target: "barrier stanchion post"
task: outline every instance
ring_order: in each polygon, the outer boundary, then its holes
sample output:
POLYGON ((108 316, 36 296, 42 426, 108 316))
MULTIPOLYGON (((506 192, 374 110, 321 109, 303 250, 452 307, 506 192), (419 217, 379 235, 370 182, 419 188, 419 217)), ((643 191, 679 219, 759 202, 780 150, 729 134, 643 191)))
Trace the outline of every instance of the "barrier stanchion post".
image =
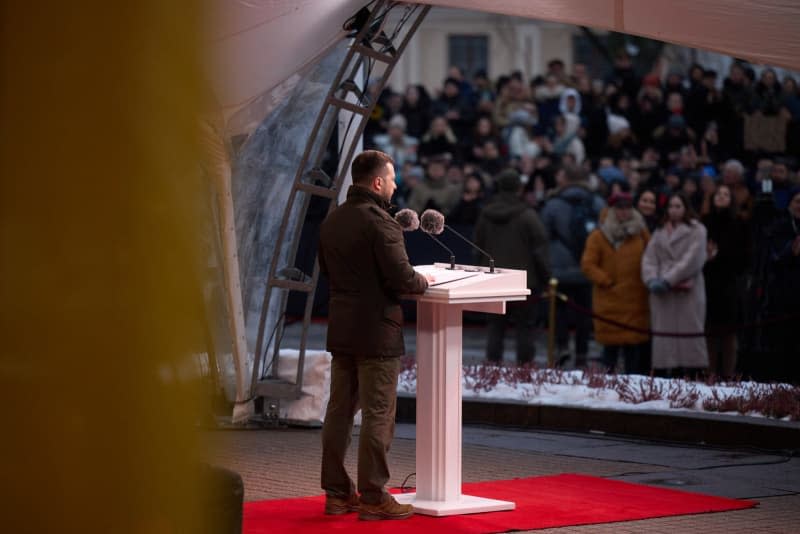
POLYGON ((556 304, 558 281, 555 277, 549 280, 549 293, 550 301, 549 306, 548 329, 548 367, 553 369, 555 362, 555 345, 556 313, 556 304))

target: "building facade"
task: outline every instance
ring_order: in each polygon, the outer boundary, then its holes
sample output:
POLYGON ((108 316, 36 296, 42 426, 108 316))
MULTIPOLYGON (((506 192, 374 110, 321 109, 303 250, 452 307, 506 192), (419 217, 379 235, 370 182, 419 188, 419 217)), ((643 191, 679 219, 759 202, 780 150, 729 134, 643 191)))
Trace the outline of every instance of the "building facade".
POLYGON ((466 77, 471 78, 479 68, 485 70, 491 80, 519 69, 527 79, 545 72, 548 60, 557 58, 562 60, 569 72, 573 59, 573 42, 578 28, 571 25, 538 21, 488 13, 455 9, 433 8, 420 26, 398 63, 389 81, 390 88, 401 92, 408 84, 421 84, 433 92, 441 88, 449 67, 455 65, 460 67, 466 77))

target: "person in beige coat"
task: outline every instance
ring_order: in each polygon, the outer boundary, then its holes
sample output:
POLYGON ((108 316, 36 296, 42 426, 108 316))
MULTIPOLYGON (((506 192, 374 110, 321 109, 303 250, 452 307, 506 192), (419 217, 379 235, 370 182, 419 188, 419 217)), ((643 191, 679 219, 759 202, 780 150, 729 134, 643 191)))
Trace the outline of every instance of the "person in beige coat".
MULTIPOLYGON (((707 251, 707 230, 698 220, 688 201, 682 194, 674 193, 669 198, 664 224, 656 230, 647 246, 642 262, 642 278, 650 292, 651 323, 653 331, 671 333, 703 333, 705 324, 706 301, 703 272, 707 251)), ((708 367, 708 354, 704 336, 688 337, 653 336, 652 368, 657 376, 679 376, 696 374, 708 367)))

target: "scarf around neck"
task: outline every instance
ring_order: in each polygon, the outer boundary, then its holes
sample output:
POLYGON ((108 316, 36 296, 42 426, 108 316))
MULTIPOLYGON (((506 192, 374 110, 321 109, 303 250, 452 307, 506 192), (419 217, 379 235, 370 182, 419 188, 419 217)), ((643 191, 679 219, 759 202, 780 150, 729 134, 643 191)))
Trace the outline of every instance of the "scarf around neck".
POLYGON ((605 219, 600 226, 600 230, 616 251, 628 238, 641 234, 640 233, 646 228, 645 222, 641 214, 637 210, 632 210, 632 216, 629 220, 622 222, 617 219, 616 210, 610 207, 607 212, 605 219))

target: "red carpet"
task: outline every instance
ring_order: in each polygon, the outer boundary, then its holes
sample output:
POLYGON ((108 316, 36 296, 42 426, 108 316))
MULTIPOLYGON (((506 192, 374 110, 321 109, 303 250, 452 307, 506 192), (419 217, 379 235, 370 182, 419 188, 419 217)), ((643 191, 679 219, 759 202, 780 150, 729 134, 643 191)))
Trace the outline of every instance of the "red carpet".
POLYGON ((355 533, 407 533, 421 534, 425 532, 448 533, 489 533, 614 522, 678 515, 735 510, 754 507, 758 502, 725 498, 623 482, 576 474, 463 484, 463 494, 513 501, 517 507, 512 511, 441 517, 416 515, 409 519, 396 521, 359 521, 355 513, 339 516, 327 516, 323 514, 324 496, 252 502, 244 504, 244 534, 344 531, 355 533))

